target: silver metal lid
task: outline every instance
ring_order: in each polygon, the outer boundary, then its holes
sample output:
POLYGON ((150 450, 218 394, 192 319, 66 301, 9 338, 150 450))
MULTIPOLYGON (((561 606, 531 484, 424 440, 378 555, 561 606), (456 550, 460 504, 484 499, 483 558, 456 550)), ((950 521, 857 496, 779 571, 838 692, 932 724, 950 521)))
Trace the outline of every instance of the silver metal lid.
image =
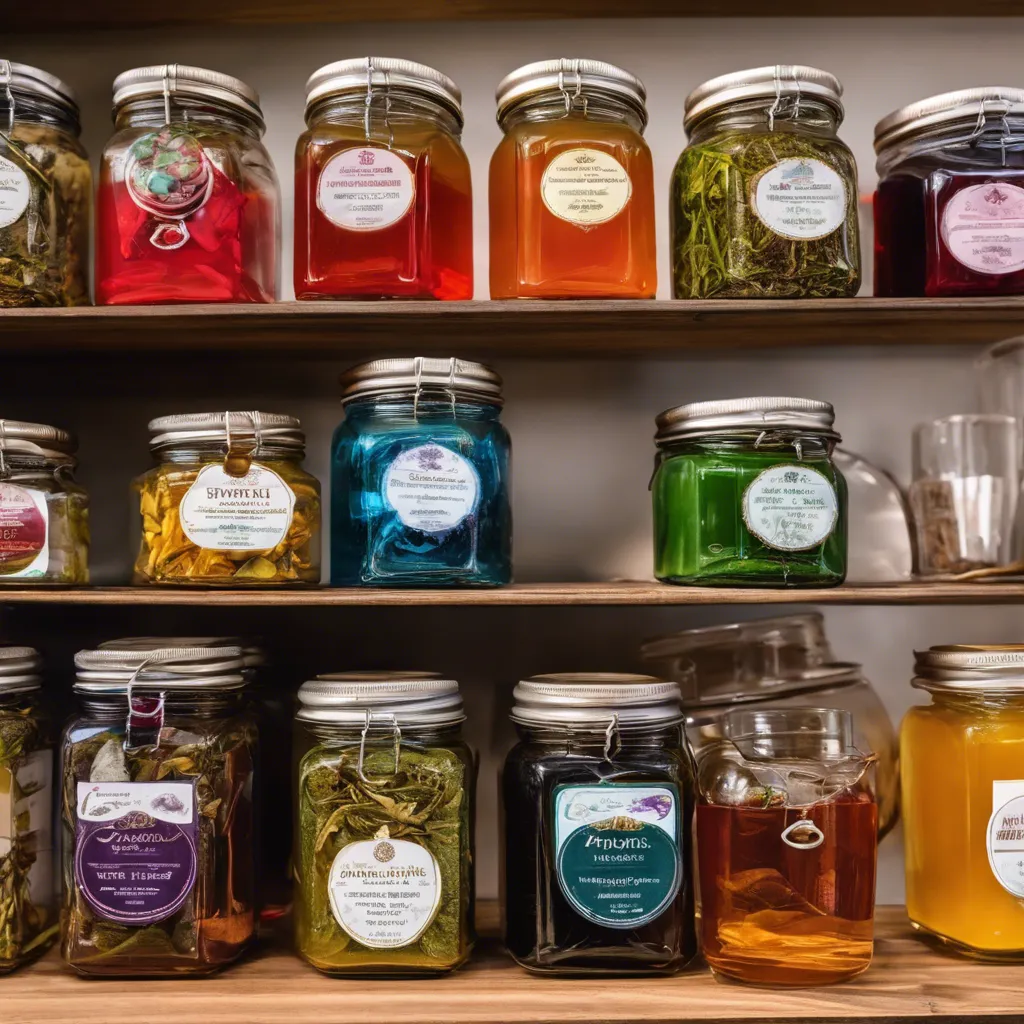
POLYGON ((998 126, 1006 115, 1024 116, 1024 89, 1004 86, 986 86, 953 91, 936 95, 899 108, 878 122, 875 127, 874 148, 879 153, 897 143, 919 134, 925 134, 938 129, 960 126, 979 130, 990 117, 998 126))
POLYGON ((841 98, 843 91, 842 85, 834 75, 820 69, 803 65, 777 65, 744 70, 723 75, 707 81, 693 90, 685 100, 684 128, 688 133, 700 121, 713 112, 730 105, 757 99, 774 100, 811 98, 829 106, 841 121, 844 114, 841 98))
POLYGON ((3 95, 5 85, 9 87, 15 99, 15 107, 19 96, 30 98, 41 98, 59 106, 77 122, 79 118, 79 108, 76 94, 64 81, 45 71, 25 64, 0 59, 0 95, 3 95))
POLYGON ((669 409, 659 415, 656 420, 657 427, 656 442, 661 443, 685 438, 737 431, 756 433, 764 431, 793 431, 824 436, 838 441, 840 436, 833 431, 834 409, 830 403, 811 399, 780 397, 751 397, 747 398, 695 402, 669 409))
POLYGON ((502 379, 495 371, 480 363, 451 358, 414 357, 381 359, 355 366, 341 375, 342 403, 361 397, 391 393, 406 393, 413 394, 422 389, 442 390, 454 395, 486 400, 494 404, 502 404, 502 379))
POLYGON ((266 659, 263 649, 243 638, 235 637, 198 637, 194 636, 182 637, 149 636, 143 637, 119 638, 99 644, 99 650, 150 651, 168 648, 241 648, 246 668, 257 667, 264 664, 266 659))
POLYGON ((393 88, 417 93, 444 104, 462 125, 462 93, 453 80, 435 69, 424 64, 402 59, 371 56, 338 61, 321 67, 310 76, 306 84, 306 117, 315 105, 326 98, 347 93, 369 94, 393 88))
POLYGON ((257 92, 241 80, 219 72, 182 64, 167 64, 135 68, 119 74, 113 82, 113 106, 115 115, 121 106, 136 100, 161 96, 180 97, 211 101, 238 109, 257 120, 263 127, 263 120, 257 92))
POLYGON ((362 726, 378 721, 403 727, 428 726, 442 727, 461 723, 465 718, 458 682, 430 672, 393 673, 374 671, 365 673, 351 672, 322 675, 301 685, 298 694, 300 706, 296 718, 308 722, 362 726))
POLYGON ((621 725, 663 725, 684 720, 680 705, 681 694, 678 683, 644 675, 611 673, 555 673, 535 676, 519 682, 513 693, 515 703, 510 717, 519 724, 543 726, 589 726, 603 730, 615 715, 621 725))
POLYGON ((915 676, 912 686, 932 692, 975 692, 1024 693, 1024 645, 945 645, 933 647, 926 651, 915 652, 915 676))
POLYGON ((258 447, 267 446, 304 450, 305 438, 299 419, 287 415, 254 411, 240 412, 227 411, 163 416, 150 421, 148 428, 153 435, 149 443, 152 451, 168 446, 198 442, 219 442, 226 445, 229 441, 244 438, 254 440, 258 447))
POLYGON ((77 440, 73 434, 59 428, 43 424, 14 420, 0 419, 0 453, 21 453, 27 455, 53 459, 64 459, 73 463, 73 455, 77 449, 77 440))
POLYGON ((608 94, 625 101, 637 111, 645 127, 648 119, 646 107, 646 90, 641 80, 627 70, 606 62, 584 58, 558 58, 527 64, 510 73, 499 84, 496 91, 497 119, 499 123, 512 108, 527 98, 554 93, 563 93, 570 101, 575 95, 608 94))
POLYGON ((0 646, 0 695, 37 689, 41 686, 41 679, 38 673, 41 666, 41 659, 37 651, 33 648, 22 646, 0 646))
POLYGON ((244 656, 241 646, 219 647, 168 647, 145 650, 108 647, 77 652, 74 659, 77 671, 74 690, 83 693, 125 693, 130 685, 134 688, 153 687, 166 690, 193 690, 212 691, 241 689, 246 685, 244 656))

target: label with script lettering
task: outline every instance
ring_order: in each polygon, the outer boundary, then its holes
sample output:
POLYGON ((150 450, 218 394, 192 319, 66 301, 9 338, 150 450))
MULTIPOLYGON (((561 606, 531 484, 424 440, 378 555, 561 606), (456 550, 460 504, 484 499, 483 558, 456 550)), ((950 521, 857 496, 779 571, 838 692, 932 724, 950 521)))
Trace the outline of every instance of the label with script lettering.
POLYGON ((346 150, 333 156, 324 167, 320 175, 317 191, 317 203, 320 210, 334 225, 351 230, 370 231, 390 227, 406 215, 412 207, 415 197, 415 181, 411 170, 403 158, 395 152, 375 147, 364 147, 346 150))
POLYGON ((986 839, 990 867, 1000 885, 1015 897, 1024 899, 1024 780, 993 780, 993 812, 988 824, 986 839))
POLYGON ((75 859, 74 866, 76 885, 91 909, 100 919, 126 925, 147 925, 167 919, 182 907, 197 881, 198 817, 194 786, 190 783, 160 781, 141 783, 115 782, 103 783, 81 782, 77 783, 75 859))
POLYGON ((766 546, 783 551, 805 551, 815 548, 832 534, 838 518, 838 499, 833 485, 822 473, 808 466, 783 464, 772 467, 760 473, 748 487, 742 498, 742 513, 747 529, 766 546))
POLYGON ((847 214, 847 191, 844 181, 838 173, 822 161, 811 158, 787 158, 769 167, 754 179, 751 186, 751 203, 756 216, 771 230, 785 238, 800 241, 824 238, 843 225, 847 214))
POLYGON ((387 502, 396 511, 403 525, 427 533, 441 533, 454 529, 476 510, 480 489, 478 474, 473 466, 460 454, 440 445, 431 443, 407 450, 393 460, 384 475, 384 492, 387 502))
POLYGON ((230 476, 221 464, 211 464, 202 469, 180 503, 179 514, 182 530, 191 542, 202 548, 223 551, 266 551, 274 548, 283 540, 292 522, 295 503, 295 493, 275 471, 254 462, 243 477, 230 476))
POLYGON ((632 188, 631 180, 625 168, 614 156, 596 149, 580 148, 562 152, 552 159, 542 174, 541 194, 546 207, 554 215, 584 228, 606 222, 620 214, 630 199, 632 188))
POLYGON ((21 218, 27 208, 31 193, 28 176, 24 171, 8 158, 0 156, 0 228, 8 227, 21 218))

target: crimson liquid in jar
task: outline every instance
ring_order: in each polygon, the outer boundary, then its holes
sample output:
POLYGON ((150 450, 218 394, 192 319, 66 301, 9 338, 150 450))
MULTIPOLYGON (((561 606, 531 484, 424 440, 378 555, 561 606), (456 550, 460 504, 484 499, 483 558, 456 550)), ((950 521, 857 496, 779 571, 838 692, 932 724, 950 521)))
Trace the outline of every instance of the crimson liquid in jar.
POLYGON ((296 157, 294 286, 297 299, 354 298, 472 299, 473 292, 472 198, 470 165, 460 143, 463 124, 460 91, 453 81, 431 67, 405 60, 368 57, 335 62, 316 71, 307 82, 306 130, 297 141, 296 157))
POLYGON ((980 87, 938 95, 892 112, 875 127, 875 141, 879 182, 875 200, 875 295, 896 297, 1009 295, 1024 293, 1024 88, 980 87))
POLYGON ((114 134, 103 153, 97 202, 95 298, 99 305, 232 302, 263 303, 275 301, 278 289, 280 234, 279 186, 272 162, 261 141, 265 129, 257 93, 243 82, 218 72, 174 64, 131 69, 114 81, 114 134))

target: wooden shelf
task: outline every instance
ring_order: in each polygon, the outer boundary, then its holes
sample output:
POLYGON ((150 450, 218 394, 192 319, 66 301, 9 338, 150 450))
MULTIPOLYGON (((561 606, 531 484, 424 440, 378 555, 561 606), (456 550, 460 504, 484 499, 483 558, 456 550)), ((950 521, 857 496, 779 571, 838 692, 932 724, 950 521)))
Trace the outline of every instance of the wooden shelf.
POLYGON ((901 908, 887 907, 877 911, 875 962, 867 972, 845 985, 801 990, 775 990, 718 982, 701 966, 671 978, 552 978, 529 975, 506 957, 495 939, 484 940, 468 966, 448 978, 420 980, 342 980, 323 977, 291 955, 286 941, 265 947, 259 955, 211 979, 192 984, 178 980, 144 981, 81 981, 62 966, 55 952, 39 963, 3 979, 3 1019, 14 1024, 99 1024, 143 1007, 142 1019, 154 1019, 157 1007, 181 1006, 184 1011, 169 1016, 215 1024, 358 1024, 386 1020, 391 1024, 415 1024, 442 1021, 453 1024, 531 1024, 538 1022, 666 1023, 688 1021, 833 1021, 899 1024, 922 1019, 974 1024, 1005 1015, 1020 1020, 1021 968, 979 964, 934 950, 914 935, 901 908))
POLYGON ((268 305, 200 305, 0 310, 0 354, 96 353, 154 351, 286 352, 290 356, 341 353, 416 354, 449 352, 529 357, 580 354, 626 357, 701 349, 823 348, 841 345, 917 345, 990 343, 1024 331, 1024 299, 898 300, 864 298, 848 300, 561 301, 381 302, 291 302, 268 305))

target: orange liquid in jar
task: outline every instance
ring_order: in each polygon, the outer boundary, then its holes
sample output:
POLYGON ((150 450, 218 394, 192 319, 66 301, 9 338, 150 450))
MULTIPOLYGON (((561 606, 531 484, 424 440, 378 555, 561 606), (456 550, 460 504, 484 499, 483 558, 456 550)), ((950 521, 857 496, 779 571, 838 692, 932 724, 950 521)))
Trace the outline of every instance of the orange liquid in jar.
POLYGON ((490 165, 490 293, 492 298, 653 298, 656 290, 656 253, 652 155, 641 135, 627 125, 571 116, 560 119, 518 123, 510 128, 495 152, 490 165), (598 202, 604 209, 582 209, 572 198, 576 159, 588 160, 599 154, 613 158, 628 175, 628 187, 619 179, 598 202), (565 155, 549 175, 547 187, 544 174, 560 155, 565 155), (552 177, 563 180, 562 196, 552 177), (550 200, 563 215, 551 212, 550 200))

